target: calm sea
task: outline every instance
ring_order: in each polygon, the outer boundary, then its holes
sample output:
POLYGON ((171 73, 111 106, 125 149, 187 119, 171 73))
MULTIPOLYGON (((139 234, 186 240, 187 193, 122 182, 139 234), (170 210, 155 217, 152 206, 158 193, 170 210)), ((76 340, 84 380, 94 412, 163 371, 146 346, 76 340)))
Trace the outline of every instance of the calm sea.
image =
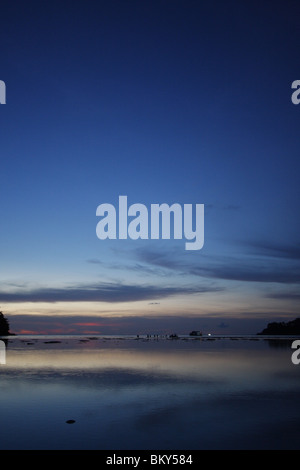
POLYGON ((16 336, 8 339, 0 367, 0 449, 53 449, 153 450, 266 449, 300 449, 300 365, 293 364, 291 360, 293 339, 254 337, 182 337, 171 339, 159 337, 109 336, 16 336))

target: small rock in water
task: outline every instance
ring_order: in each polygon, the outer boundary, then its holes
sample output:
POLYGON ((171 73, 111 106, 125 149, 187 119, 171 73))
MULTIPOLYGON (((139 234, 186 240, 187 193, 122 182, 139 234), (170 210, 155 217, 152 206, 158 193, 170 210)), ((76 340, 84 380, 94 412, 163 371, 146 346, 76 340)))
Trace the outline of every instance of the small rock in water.
POLYGON ((71 424, 75 423, 75 420, 71 419, 69 420, 67 420, 66 423, 71 424))

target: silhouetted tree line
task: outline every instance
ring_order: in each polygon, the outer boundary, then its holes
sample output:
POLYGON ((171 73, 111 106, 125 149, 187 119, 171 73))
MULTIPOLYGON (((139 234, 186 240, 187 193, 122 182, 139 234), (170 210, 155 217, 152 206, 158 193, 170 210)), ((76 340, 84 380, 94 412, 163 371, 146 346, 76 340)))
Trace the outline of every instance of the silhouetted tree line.
POLYGON ((7 319, 4 316, 2 312, 0 312, 0 336, 5 336, 10 335, 9 328, 9 323, 7 319))
POLYGON ((268 324, 267 327, 261 332, 257 334, 259 335, 299 335, 300 333, 300 318, 295 318, 297 319, 287 322, 273 322, 268 324))

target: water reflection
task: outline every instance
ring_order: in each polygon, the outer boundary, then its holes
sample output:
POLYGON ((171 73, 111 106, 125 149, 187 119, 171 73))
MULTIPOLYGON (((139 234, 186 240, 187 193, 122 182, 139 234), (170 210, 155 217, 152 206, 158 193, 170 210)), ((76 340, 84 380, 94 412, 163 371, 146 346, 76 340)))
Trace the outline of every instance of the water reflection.
POLYGON ((185 449, 298 448, 300 440, 300 409, 298 402, 300 368, 291 363, 291 351, 286 348, 270 348, 267 341, 226 340, 206 341, 157 341, 64 339, 54 343, 35 339, 28 340, 13 339, 8 346, 6 366, 0 366, 0 406, 1 422, 5 424, 0 431, 0 449, 185 449), (72 427, 65 424, 68 419, 76 420, 72 427))
POLYGON ((293 341, 295 340, 293 339, 283 339, 269 338, 271 339, 266 339, 266 341, 271 348, 279 348, 290 349, 293 341))

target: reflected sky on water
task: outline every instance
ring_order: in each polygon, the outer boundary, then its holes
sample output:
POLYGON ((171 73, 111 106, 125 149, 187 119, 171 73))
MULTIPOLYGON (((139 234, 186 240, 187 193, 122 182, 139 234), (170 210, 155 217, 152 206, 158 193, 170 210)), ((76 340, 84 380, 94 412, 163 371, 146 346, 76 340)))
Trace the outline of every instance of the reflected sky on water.
POLYGON ((255 341, 248 339, 217 339, 213 341, 195 339, 161 340, 97 338, 58 338, 53 342, 48 338, 27 338, 19 337, 8 340, 6 352, 6 364, 0 365, 0 412, 1 418, 0 449, 174 449, 298 449, 300 440, 300 408, 298 399, 300 388, 300 367, 291 362, 291 341, 272 342, 262 338, 255 341), (66 424, 69 419, 75 420, 75 424, 66 424))

